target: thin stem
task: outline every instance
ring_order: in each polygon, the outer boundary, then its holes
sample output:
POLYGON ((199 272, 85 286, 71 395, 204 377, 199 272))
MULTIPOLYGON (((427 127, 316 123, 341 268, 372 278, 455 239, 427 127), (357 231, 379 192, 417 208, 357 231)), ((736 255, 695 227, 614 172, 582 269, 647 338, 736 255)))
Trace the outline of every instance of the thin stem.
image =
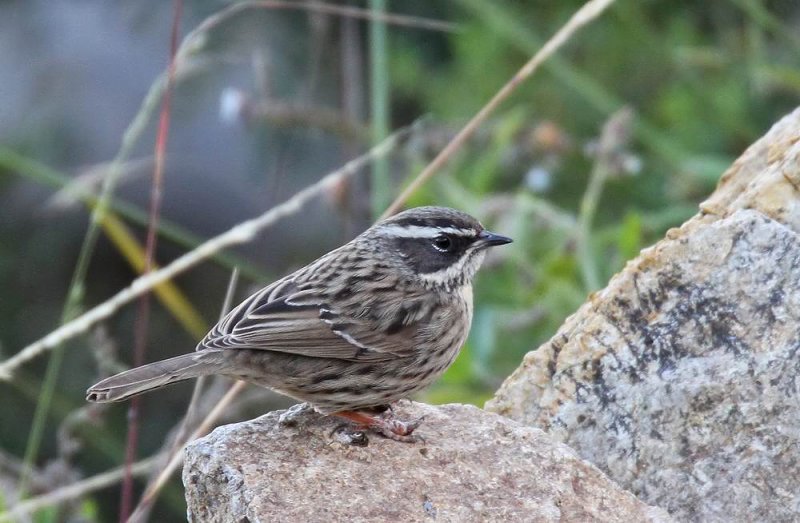
POLYGON ((604 163, 597 161, 592 169, 587 187, 580 204, 577 234, 578 238, 577 247, 578 258, 585 286, 588 292, 599 289, 601 284, 594 252, 592 246, 592 224, 603 187, 608 176, 609 171, 604 163))
POLYGON ((61 365, 63 361, 64 348, 60 346, 55 348, 48 362, 43 381, 37 400, 30 431, 27 438, 23 460, 23 464, 18 485, 18 493, 19 499, 24 499, 27 494, 31 477, 44 435, 44 431, 58 378, 61 365))
MULTIPOLYGON (((155 162, 151 186, 150 210, 149 215, 143 274, 148 274, 153 270, 157 237, 157 231, 163 197, 163 184, 166 149, 169 133, 172 95, 174 90, 178 41, 183 4, 182 0, 174 0, 174 7, 170 46, 166 89, 162 101, 154 155, 155 162)), ((130 403, 128 411, 128 428, 125 457, 126 471, 122 486, 120 514, 120 523, 127 522, 133 502, 133 484, 132 467, 135 460, 138 445, 140 402, 140 397, 134 397, 130 403)), ((135 332, 135 348, 133 362, 135 367, 143 365, 145 361, 150 312, 150 292, 140 295, 135 332)))
POLYGON ((610 165, 613 155, 628 142, 632 125, 633 113, 630 108, 624 107, 613 114, 605 123, 598 139, 594 165, 591 171, 587 188, 581 200, 576 232, 577 238, 577 256, 587 291, 591 292, 600 288, 601 284, 596 256, 592 247, 592 225, 594 220, 605 183, 611 171, 610 165))
MULTIPOLYGON (((370 24, 370 60, 371 80, 370 84, 371 96, 371 126, 373 143, 380 143, 389 133, 389 80, 386 23, 378 17, 385 13, 386 7, 386 0, 370 0, 370 8, 375 17, 370 24)), ((372 167, 371 196, 373 219, 378 217, 390 202, 390 186, 388 161, 384 158, 375 162, 372 167)))

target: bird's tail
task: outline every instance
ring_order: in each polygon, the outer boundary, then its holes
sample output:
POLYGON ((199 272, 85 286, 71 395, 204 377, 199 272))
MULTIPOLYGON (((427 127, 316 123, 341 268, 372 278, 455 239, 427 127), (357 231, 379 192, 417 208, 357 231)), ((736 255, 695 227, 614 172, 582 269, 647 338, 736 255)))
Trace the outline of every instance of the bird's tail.
POLYGON ((218 351, 199 351, 152 363, 125 371, 105 379, 88 389, 87 394, 87 400, 94 402, 115 402, 125 400, 133 396, 177 382, 221 371, 220 366, 222 362, 222 353, 218 351))

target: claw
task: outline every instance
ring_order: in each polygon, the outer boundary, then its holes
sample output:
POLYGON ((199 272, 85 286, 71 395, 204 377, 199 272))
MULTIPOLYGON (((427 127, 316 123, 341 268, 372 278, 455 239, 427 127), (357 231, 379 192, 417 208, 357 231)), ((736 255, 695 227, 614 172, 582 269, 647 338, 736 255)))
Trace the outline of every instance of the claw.
POLYGON ((421 425, 425 418, 425 416, 421 416, 404 424, 407 426, 405 427, 409 430, 409 434, 415 430, 415 429, 421 425))

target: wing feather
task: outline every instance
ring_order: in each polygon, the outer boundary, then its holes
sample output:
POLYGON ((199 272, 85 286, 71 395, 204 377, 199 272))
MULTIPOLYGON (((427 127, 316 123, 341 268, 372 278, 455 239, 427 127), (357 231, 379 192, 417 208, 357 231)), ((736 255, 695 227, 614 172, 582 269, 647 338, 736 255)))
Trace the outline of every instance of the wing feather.
POLYGON ((327 303, 325 297, 311 286, 305 287, 290 280, 280 280, 251 296, 227 315, 206 337, 197 349, 244 349, 273 351, 312 357, 340 359, 355 361, 380 361, 413 354, 416 343, 417 324, 414 317, 403 318, 400 310, 401 317, 377 322, 375 315, 363 314, 363 308, 358 316, 344 314, 341 309, 327 303), (383 324, 394 326, 388 334, 383 324))

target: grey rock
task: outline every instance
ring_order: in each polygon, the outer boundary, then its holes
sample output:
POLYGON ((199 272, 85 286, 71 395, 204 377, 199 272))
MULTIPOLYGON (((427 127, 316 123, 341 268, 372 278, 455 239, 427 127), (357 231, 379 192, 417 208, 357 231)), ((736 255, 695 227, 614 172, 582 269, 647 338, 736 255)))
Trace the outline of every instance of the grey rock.
POLYGON ((800 198, 800 109, 782 120, 731 167, 698 215, 632 261, 603 290, 593 294, 548 343, 526 355, 521 366, 508 378, 486 408, 547 431, 646 502, 662 507, 682 521, 787 521, 800 519, 800 302, 800 198))
POLYGON ((304 410, 280 421, 282 413, 277 411, 247 422, 224 426, 187 446, 183 475, 190 521, 407 521, 411 522, 530 521, 672 521, 663 510, 649 507, 605 477, 598 469, 578 458, 574 451, 538 430, 471 406, 459 405, 432 406, 402 401, 395 413, 404 419, 426 416, 418 432, 426 441, 411 444, 395 442, 372 434, 352 445, 337 420, 304 410))

